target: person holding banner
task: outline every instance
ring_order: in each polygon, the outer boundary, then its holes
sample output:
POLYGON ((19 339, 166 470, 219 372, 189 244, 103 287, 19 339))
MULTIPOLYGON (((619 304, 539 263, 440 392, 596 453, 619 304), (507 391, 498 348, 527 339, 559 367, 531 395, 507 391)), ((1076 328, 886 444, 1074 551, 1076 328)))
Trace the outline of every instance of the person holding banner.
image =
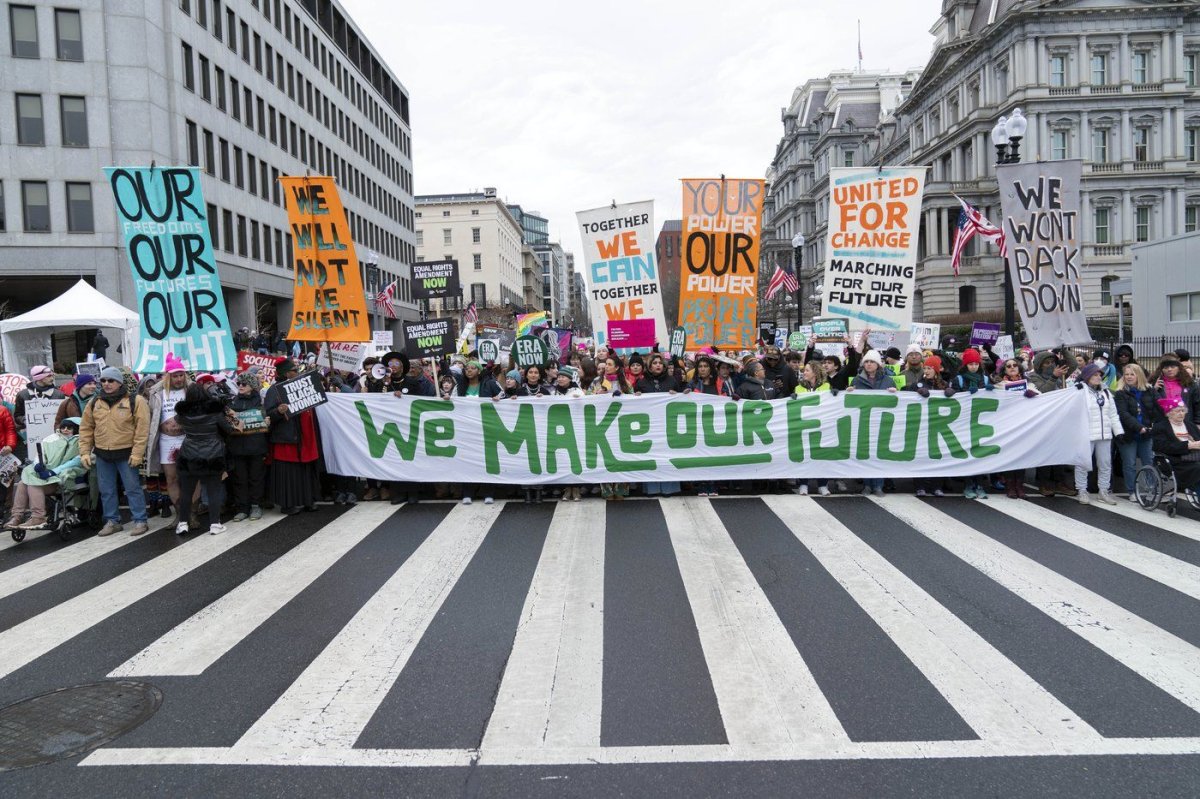
MULTIPOLYGON (((940 356, 930 355, 923 360, 921 376, 916 380, 905 384, 901 390, 915 392, 926 400, 935 393, 949 398, 955 394, 955 389, 942 378, 943 365, 940 356)), ((914 481, 915 494, 919 497, 930 496, 942 497, 945 495, 945 477, 916 477, 914 481)))
POLYGON ((293 415, 280 388, 280 382, 299 376, 300 370, 291 358, 282 358, 277 362, 276 371, 278 382, 271 386, 264 399, 264 408, 270 420, 268 439, 272 459, 271 478, 271 497, 285 515, 295 515, 301 510, 316 511, 317 462, 320 454, 315 414, 311 409, 293 415))
MULTIPOLYGON (((660 393, 677 394, 679 387, 674 378, 666 372, 666 365, 661 354, 655 352, 650 358, 646 375, 642 377, 634 387, 634 391, 637 395, 660 393)), ((681 492, 681 484, 677 481, 665 481, 661 482, 648 482, 642 485, 646 496, 653 496, 660 495, 666 497, 673 496, 681 492)))
MULTIPOLYGON (((869 350, 862 358, 862 371, 855 377, 848 390, 879 390, 893 392, 897 391, 891 376, 884 367, 882 358, 877 350, 869 350)), ((867 496, 873 494, 877 496, 884 496, 884 480, 880 478, 868 478, 863 480, 862 495, 867 496)), ((863 340, 866 343, 867 337, 864 333, 863 340)))
MULTIPOLYGON (((799 380, 791 398, 796 398, 809 393, 830 391, 830 386, 822 364, 816 360, 805 364, 799 380)), ((824 478, 818 478, 816 482, 818 493, 823 496, 829 495, 830 491, 828 487, 829 480, 824 478)), ((802 495, 808 495, 810 487, 810 481, 801 479, 795 493, 802 495)))
POLYGON ((481 363, 477 360, 471 360, 465 365, 461 374, 456 374, 457 386, 457 396, 469 396, 487 398, 493 398, 501 393, 501 388, 494 378, 489 373, 485 372, 481 363))
POLYGON ((543 381, 544 376, 542 367, 537 365, 530 365, 525 368, 515 395, 519 397, 540 396, 546 396, 550 395, 550 389, 543 381))
MULTIPOLYGON (((1113 439, 1125 434, 1112 394, 1104 384, 1104 371, 1097 363, 1089 363, 1081 369, 1079 381, 1075 384, 1077 389, 1085 392, 1088 397, 1088 423, 1093 455, 1098 472, 1097 481, 1100 502, 1112 505, 1118 504, 1111 493, 1112 464, 1111 457, 1113 439)), ((1075 470, 1075 485, 1078 501, 1082 504, 1090 504, 1087 482, 1090 470, 1076 465, 1075 470)))
POLYGON ((706 356, 700 356, 696 362, 692 379, 685 388, 686 391, 725 397, 733 400, 735 394, 731 380, 719 376, 718 371, 713 360, 706 356))

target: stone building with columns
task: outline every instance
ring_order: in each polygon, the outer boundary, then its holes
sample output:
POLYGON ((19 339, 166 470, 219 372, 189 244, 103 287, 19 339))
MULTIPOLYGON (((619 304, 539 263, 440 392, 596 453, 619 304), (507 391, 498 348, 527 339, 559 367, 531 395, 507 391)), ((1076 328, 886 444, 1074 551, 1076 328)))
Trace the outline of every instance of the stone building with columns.
MULTIPOLYGON (((890 113, 884 113, 863 147, 869 161, 929 165, 920 236, 914 316, 928 320, 1001 310, 1003 306, 1003 264, 993 246, 974 240, 957 278, 950 271, 950 253, 959 210, 956 194, 980 208, 989 219, 999 221, 999 198, 990 133, 997 119, 1020 106, 1030 123, 1021 148, 1022 160, 1080 158, 1084 161, 1081 207, 1086 304, 1089 315, 1113 313, 1109 284, 1131 274, 1131 245, 1197 230, 1200 202, 1197 139, 1200 134, 1200 2, 1155 0, 945 0, 932 30, 937 43, 920 77, 890 113)), ((823 224, 821 206, 829 191, 814 192, 815 226, 823 224)), ((812 236, 809 241, 819 258, 823 237, 812 236)), ((783 170, 773 165, 776 182, 783 170)))

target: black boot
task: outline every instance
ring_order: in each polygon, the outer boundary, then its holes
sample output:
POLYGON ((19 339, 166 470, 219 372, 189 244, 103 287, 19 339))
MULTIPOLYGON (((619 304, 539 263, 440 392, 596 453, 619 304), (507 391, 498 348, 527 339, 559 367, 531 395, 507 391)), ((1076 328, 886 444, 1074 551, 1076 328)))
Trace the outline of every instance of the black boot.
POLYGON ((529 488, 524 488, 524 500, 525 504, 533 504, 533 490, 529 488))

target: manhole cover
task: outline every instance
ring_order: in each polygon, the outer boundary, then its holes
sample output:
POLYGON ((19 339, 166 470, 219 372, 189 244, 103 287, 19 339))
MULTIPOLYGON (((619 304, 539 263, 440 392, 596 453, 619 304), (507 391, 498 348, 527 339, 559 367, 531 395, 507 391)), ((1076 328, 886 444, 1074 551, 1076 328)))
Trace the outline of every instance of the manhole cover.
POLYGON ((28 699, 0 709, 0 771, 36 766, 86 753, 135 728, 152 716, 161 705, 162 693, 152 684, 133 681, 109 681, 63 689, 28 699))

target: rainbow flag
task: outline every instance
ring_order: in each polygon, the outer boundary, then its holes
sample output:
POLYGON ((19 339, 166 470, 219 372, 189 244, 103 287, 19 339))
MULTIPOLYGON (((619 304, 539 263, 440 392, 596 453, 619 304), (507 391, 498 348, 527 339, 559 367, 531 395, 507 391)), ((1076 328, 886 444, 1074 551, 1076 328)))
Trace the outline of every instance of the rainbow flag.
POLYGON ((549 312, 543 310, 526 314, 518 314, 516 317, 516 336, 534 335, 537 327, 549 327, 549 312))

